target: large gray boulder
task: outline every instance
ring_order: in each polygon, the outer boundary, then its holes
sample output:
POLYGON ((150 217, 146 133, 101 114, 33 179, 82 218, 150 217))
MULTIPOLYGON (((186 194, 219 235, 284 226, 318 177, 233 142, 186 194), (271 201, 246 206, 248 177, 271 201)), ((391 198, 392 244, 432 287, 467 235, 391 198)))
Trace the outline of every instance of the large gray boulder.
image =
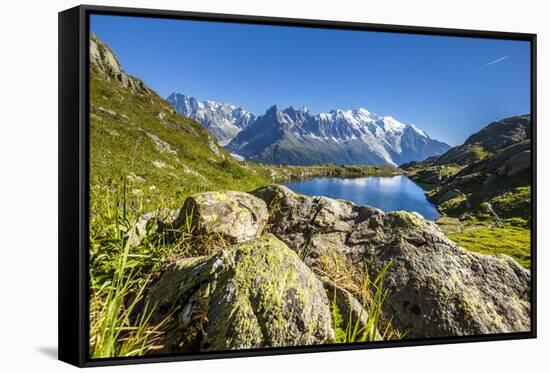
POLYGON ((366 223, 365 217, 372 217, 372 225, 376 224, 377 217, 382 216, 383 211, 366 206, 357 206, 348 201, 331 199, 324 197, 307 197, 293 192, 287 187, 279 185, 270 185, 250 192, 265 201, 270 211, 269 224, 271 232, 297 252, 309 266, 314 267, 319 264, 323 257, 334 255, 338 256, 345 255, 352 258, 352 262, 362 261, 364 248, 353 245, 346 244, 359 221, 366 223))
POLYGON ((395 326, 409 337, 433 337, 529 331, 530 327, 530 272, 505 255, 495 256, 483 255, 469 252, 447 239, 435 223, 425 220, 418 214, 401 211, 389 213, 365 206, 358 206, 346 201, 332 200, 322 197, 308 197, 296 194, 284 186, 271 185, 251 192, 256 196, 263 199, 270 208, 270 230, 299 254, 310 267, 318 266, 323 256, 342 256, 352 263, 367 263, 371 275, 376 275, 390 262, 383 285, 389 291, 384 310, 388 319, 392 319, 395 326))
POLYGON ((391 261, 384 284, 390 295, 385 305, 385 311, 394 317, 394 323, 399 330, 406 332, 409 337, 435 337, 530 331, 530 272, 506 255, 492 256, 473 253, 461 248, 444 236, 435 224, 412 214, 400 212, 387 214, 380 237, 375 241, 369 241, 371 266, 379 270, 391 261))
POLYGON ((186 224, 191 224, 192 231, 195 235, 206 236, 218 236, 226 239, 233 243, 241 243, 249 240, 261 234, 268 220, 268 211, 264 201, 247 193, 232 191, 221 191, 219 192, 207 192, 194 195, 186 199, 176 222, 176 227, 180 227, 186 224))
POLYGON ((245 243, 233 246, 212 256, 180 260, 169 265, 150 289, 146 298, 146 304, 157 305, 151 321, 156 322, 170 315, 171 325, 162 342, 164 348, 161 353, 197 351, 214 351, 284 346, 298 346, 333 342, 334 334, 328 300, 322 284, 297 255, 273 235, 266 235, 245 243))

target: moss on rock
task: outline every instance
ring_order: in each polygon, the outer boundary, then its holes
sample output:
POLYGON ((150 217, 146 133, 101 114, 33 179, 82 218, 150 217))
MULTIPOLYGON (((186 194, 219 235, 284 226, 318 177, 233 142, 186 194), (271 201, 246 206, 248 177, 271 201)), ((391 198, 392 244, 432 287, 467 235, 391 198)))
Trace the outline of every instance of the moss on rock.
POLYGON ((425 224, 423 218, 419 214, 414 212, 400 211, 395 211, 387 214, 388 218, 393 219, 393 225, 394 225, 400 228, 414 228, 421 227, 425 224))
POLYGON ((334 337, 327 297, 321 283, 295 253, 273 235, 265 235, 254 240, 231 247, 212 256, 192 261, 187 260, 170 265, 150 291, 148 299, 159 305, 164 312, 173 312, 173 332, 166 336, 164 352, 179 352, 194 349, 202 351, 304 345, 333 341, 334 337), (200 299, 208 297, 208 309, 204 318, 204 302, 200 299), (199 336, 195 335, 199 327, 201 331, 199 336))

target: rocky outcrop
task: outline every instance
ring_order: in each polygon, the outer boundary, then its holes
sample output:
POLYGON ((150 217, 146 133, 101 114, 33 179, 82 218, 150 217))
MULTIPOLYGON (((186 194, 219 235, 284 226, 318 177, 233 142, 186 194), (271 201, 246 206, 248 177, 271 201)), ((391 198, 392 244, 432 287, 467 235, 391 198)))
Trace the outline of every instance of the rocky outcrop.
POLYGON ((378 240, 369 258, 373 261, 373 268, 380 269, 391 262, 386 278, 385 287, 390 293, 385 306, 385 313, 394 316, 395 325, 401 330, 407 331, 409 337, 426 337, 451 336, 526 331, 530 330, 530 273, 508 256, 489 256, 469 252, 459 247, 443 235, 435 224, 405 213, 394 214, 394 220, 403 222, 398 225, 389 224, 384 226, 382 240, 378 240), (401 224, 401 235, 395 229, 401 224))
POLYGON ((164 348, 161 353, 200 351, 214 351, 283 346, 297 346, 332 342, 334 338, 328 301, 323 286, 313 273, 299 258, 295 253, 273 235, 265 235, 246 243, 234 246, 209 257, 190 258, 171 263, 149 290, 146 301, 150 305, 156 305, 152 320, 157 321, 170 315, 172 322, 170 330, 163 339, 164 348))
POLYGON ((507 160, 504 166, 500 169, 498 171, 499 174, 509 177, 517 175, 531 168, 531 149, 525 150, 519 153, 515 154, 507 160))
POLYGON ((267 186, 251 192, 256 196, 263 199, 270 208, 270 229, 278 237, 301 255, 309 266, 316 267, 323 255, 344 256, 352 262, 366 261, 374 275, 391 262, 386 274, 385 287, 390 291, 385 306, 385 311, 399 329, 406 332, 409 337, 430 337, 518 331, 527 331, 530 327, 530 273, 513 260, 505 256, 490 256, 470 253, 446 238, 435 224, 414 213, 400 212, 384 213, 379 210, 365 206, 356 206, 350 202, 298 195, 283 186, 267 186))
POLYGON ((361 238, 353 234, 354 228, 360 217, 368 217, 372 221, 363 220, 363 225, 375 227, 378 223, 378 219, 383 215, 383 211, 366 206, 358 206, 348 201, 336 200, 324 197, 308 197, 295 193, 285 186, 273 185, 253 190, 252 194, 264 200, 269 207, 270 211, 269 223, 271 232, 281 239, 302 256, 308 265, 315 266, 323 256, 338 255, 346 255, 356 262, 361 260, 364 249, 357 245, 346 245, 346 241, 350 240, 358 244, 362 243, 361 238))
POLYGON ((464 145, 480 145, 492 152, 509 147, 510 146, 524 141, 530 139, 531 133, 531 115, 522 115, 504 119, 490 124, 485 127, 471 136, 465 141, 464 145))
POLYGON ((508 171, 512 168, 516 168, 520 165, 521 170, 514 172, 517 173, 530 168, 530 156, 531 142, 527 140, 520 143, 515 144, 501 151, 493 156, 488 157, 480 162, 474 163, 463 169, 456 177, 460 177, 476 173, 482 173, 491 174, 499 176, 506 176, 508 171))
POLYGON ((420 165, 412 172, 408 174, 411 179, 420 183, 431 185, 437 185, 443 183, 447 181, 451 178, 460 170, 460 166, 453 164, 452 165, 430 166, 425 167, 420 165))
POLYGON ((439 205, 440 210, 452 216, 459 217, 468 211, 474 214, 483 214, 485 209, 484 204, 490 202, 492 198, 514 190, 518 186, 529 185, 531 162, 531 142, 527 140, 511 146, 494 155, 464 167, 452 177, 438 185, 428 193, 429 199, 439 205), (449 204, 444 203, 455 197, 455 202, 449 204))
POLYGON ((90 33, 89 44, 90 56, 90 62, 91 68, 103 74, 108 79, 113 79, 117 81, 127 88, 136 93, 145 94, 150 94, 149 90, 142 81, 125 73, 121 67, 119 62, 115 54, 107 45, 100 41, 94 33, 90 33))
POLYGON ((194 195, 188 198, 181 209, 180 214, 175 224, 175 229, 189 223, 192 231, 195 235, 223 237, 233 243, 240 243, 251 239, 262 233, 268 218, 268 211, 264 201, 244 192, 224 191, 222 192, 207 192, 194 195))

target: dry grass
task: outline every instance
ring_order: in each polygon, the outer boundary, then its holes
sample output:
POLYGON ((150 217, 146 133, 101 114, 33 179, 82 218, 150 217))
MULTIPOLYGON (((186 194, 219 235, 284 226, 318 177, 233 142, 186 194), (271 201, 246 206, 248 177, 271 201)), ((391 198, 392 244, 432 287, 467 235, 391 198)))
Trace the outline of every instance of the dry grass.
POLYGON ((369 272, 366 264, 352 264, 347 258, 334 254, 320 258, 320 265, 313 269, 318 276, 327 278, 337 287, 351 293, 361 304, 367 316, 368 325, 360 327, 360 317, 354 321, 350 312, 348 325, 342 325, 342 317, 334 299, 331 305, 334 326, 337 336, 337 342, 346 343, 378 340, 401 339, 404 335, 392 325, 392 320, 385 317, 382 310, 383 305, 387 297, 387 290, 384 290, 383 281, 391 262, 382 269, 378 275, 373 276, 369 272))

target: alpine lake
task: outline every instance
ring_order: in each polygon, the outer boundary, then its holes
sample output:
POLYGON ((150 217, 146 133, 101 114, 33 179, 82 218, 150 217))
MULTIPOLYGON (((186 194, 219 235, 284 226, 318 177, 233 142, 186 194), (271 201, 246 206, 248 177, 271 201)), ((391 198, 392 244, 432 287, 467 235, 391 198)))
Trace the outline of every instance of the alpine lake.
POLYGON ((385 212, 402 210, 419 213, 426 219, 434 221, 441 215, 434 204, 427 199, 422 188, 404 175, 386 177, 382 176, 374 176, 351 178, 321 177, 290 182, 285 185, 297 193, 312 196, 323 196, 335 199, 348 200, 358 205, 368 205, 380 209, 385 212))

